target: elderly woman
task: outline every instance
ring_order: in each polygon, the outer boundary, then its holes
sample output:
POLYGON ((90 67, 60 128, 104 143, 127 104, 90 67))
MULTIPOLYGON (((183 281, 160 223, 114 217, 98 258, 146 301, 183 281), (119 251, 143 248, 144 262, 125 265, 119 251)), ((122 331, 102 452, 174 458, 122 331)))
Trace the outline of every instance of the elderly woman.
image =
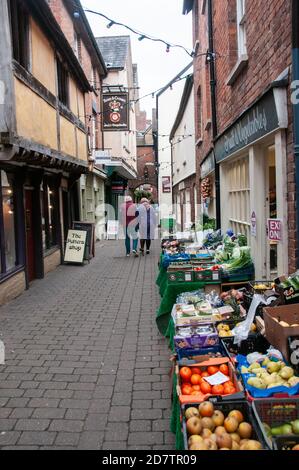
POLYGON ((154 209, 147 198, 142 198, 138 210, 139 233, 140 237, 140 252, 144 257, 144 248, 146 244, 146 253, 149 254, 150 252, 151 240, 155 239, 156 223, 156 215, 154 209))
POLYGON ((126 256, 129 257, 131 250, 131 241, 132 239, 133 248, 132 252, 135 257, 138 257, 137 249, 138 243, 138 220, 137 218, 138 214, 136 204, 134 204, 131 196, 126 196, 124 204, 121 207, 121 221, 124 229, 125 237, 125 242, 126 256))

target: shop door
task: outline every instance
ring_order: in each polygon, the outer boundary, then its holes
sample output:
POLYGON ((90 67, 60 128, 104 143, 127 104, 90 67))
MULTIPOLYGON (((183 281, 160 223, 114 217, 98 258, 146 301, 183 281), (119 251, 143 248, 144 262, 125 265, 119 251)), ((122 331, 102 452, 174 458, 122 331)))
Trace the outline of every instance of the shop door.
POLYGON ((277 202, 276 179, 276 170, 275 145, 266 148, 266 222, 266 232, 267 236, 266 243, 266 264, 267 280, 271 280, 278 276, 278 262, 277 251, 278 247, 277 242, 269 241, 268 238, 268 234, 267 219, 277 219, 277 202))
POLYGON ((28 281, 30 282, 35 279, 35 257, 34 244, 33 221, 33 197, 32 199, 33 191, 31 190, 25 190, 25 213, 26 235, 26 247, 27 263, 28 281))

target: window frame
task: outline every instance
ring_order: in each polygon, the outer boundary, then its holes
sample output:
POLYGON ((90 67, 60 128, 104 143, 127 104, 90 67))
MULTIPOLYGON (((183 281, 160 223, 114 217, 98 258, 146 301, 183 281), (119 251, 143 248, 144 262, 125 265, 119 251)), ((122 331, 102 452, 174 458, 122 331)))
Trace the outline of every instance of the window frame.
POLYGON ((10 20, 10 24, 12 47, 12 53, 13 57, 24 69, 29 70, 30 68, 30 34, 29 13, 26 7, 22 1, 18 0, 10 0, 8 4, 10 20))
POLYGON ((65 66, 63 62, 57 54, 56 59, 57 82, 57 96, 60 103, 61 103, 68 108, 69 108, 70 97, 69 86, 69 73, 67 67, 65 66))
POLYGON ((238 57, 240 58, 247 54, 247 45, 246 30, 245 25, 246 27, 246 0, 237 0, 236 6, 237 8, 237 35, 238 57))
POLYGON ((43 245, 44 255, 51 250, 59 245, 58 240, 57 226, 58 216, 58 199, 56 194, 57 188, 53 188, 48 179, 44 179, 42 182, 42 196, 41 200, 43 205, 42 210, 44 221, 45 243, 43 245), (52 220, 50 221, 49 213, 50 207, 53 202, 53 206, 52 220), (54 194, 52 202, 51 200, 51 195, 54 194), (52 236, 50 235, 52 230, 52 236), (51 240, 53 236, 53 242, 51 240), (52 229, 50 228, 52 224, 52 229))

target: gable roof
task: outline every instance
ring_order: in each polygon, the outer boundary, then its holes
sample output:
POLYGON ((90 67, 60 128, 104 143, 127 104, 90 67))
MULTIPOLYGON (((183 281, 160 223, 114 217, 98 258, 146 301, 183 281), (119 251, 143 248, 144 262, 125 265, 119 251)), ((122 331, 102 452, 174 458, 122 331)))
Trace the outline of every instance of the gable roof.
POLYGON ((124 36, 110 36, 100 37, 96 38, 97 43, 105 62, 107 69, 124 69, 126 62, 130 44, 130 35, 124 36))
POLYGON ((185 86, 183 91, 181 100, 178 112, 172 129, 170 133, 169 141, 171 141, 173 138, 181 122, 188 103, 192 92, 194 79, 193 78, 193 74, 186 78, 185 86))
POLYGON ((194 0, 184 0, 183 9, 183 14, 185 15, 189 13, 193 8, 193 6, 194 0))

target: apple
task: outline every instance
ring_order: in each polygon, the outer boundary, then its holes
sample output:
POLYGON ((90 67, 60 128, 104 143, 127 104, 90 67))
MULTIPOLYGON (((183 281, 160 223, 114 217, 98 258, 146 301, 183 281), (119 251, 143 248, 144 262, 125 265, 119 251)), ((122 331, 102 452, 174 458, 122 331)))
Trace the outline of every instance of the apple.
POLYGON ((236 432, 239 426, 239 422, 232 416, 228 417, 227 417, 224 422, 224 426, 226 430, 228 433, 232 433, 236 432))
POLYGON ((223 426, 224 420, 225 418, 223 413, 219 410, 215 410, 214 414, 212 416, 212 420, 213 420, 216 427, 221 426, 223 426))
POLYGON ((190 435, 200 435, 200 434, 202 430, 202 426, 201 421, 198 417, 194 416, 187 420, 186 425, 187 430, 190 435))
POLYGON ((199 442, 203 442, 203 437, 202 437, 198 435, 193 435, 189 437, 188 441, 188 445, 191 446, 194 444, 198 443, 199 442))
POLYGON ((249 423, 245 422, 242 422, 239 426, 237 431, 241 438, 244 439, 248 439, 251 437, 252 433, 252 427, 249 423))
POLYGON ((237 420, 239 424, 244 421, 244 417, 242 413, 238 410, 232 410, 228 415, 228 417, 233 417, 237 420))
POLYGON ((201 421, 202 427, 208 429, 212 431, 215 429, 215 424, 212 418, 207 417, 203 417, 201 421))
POLYGON ((231 449, 232 445, 232 441, 233 442, 231 437, 228 433, 224 433, 218 436, 217 437, 217 442, 216 440, 217 445, 220 449, 222 448, 226 448, 231 449))
POLYGON ((212 403, 208 401, 205 401, 199 405, 199 412, 202 417, 212 417, 212 416, 214 413, 214 407, 212 403))
POLYGON ((187 420, 192 417, 195 416, 199 417, 199 411, 198 409, 194 407, 191 407, 187 409, 185 413, 185 416, 187 420))

